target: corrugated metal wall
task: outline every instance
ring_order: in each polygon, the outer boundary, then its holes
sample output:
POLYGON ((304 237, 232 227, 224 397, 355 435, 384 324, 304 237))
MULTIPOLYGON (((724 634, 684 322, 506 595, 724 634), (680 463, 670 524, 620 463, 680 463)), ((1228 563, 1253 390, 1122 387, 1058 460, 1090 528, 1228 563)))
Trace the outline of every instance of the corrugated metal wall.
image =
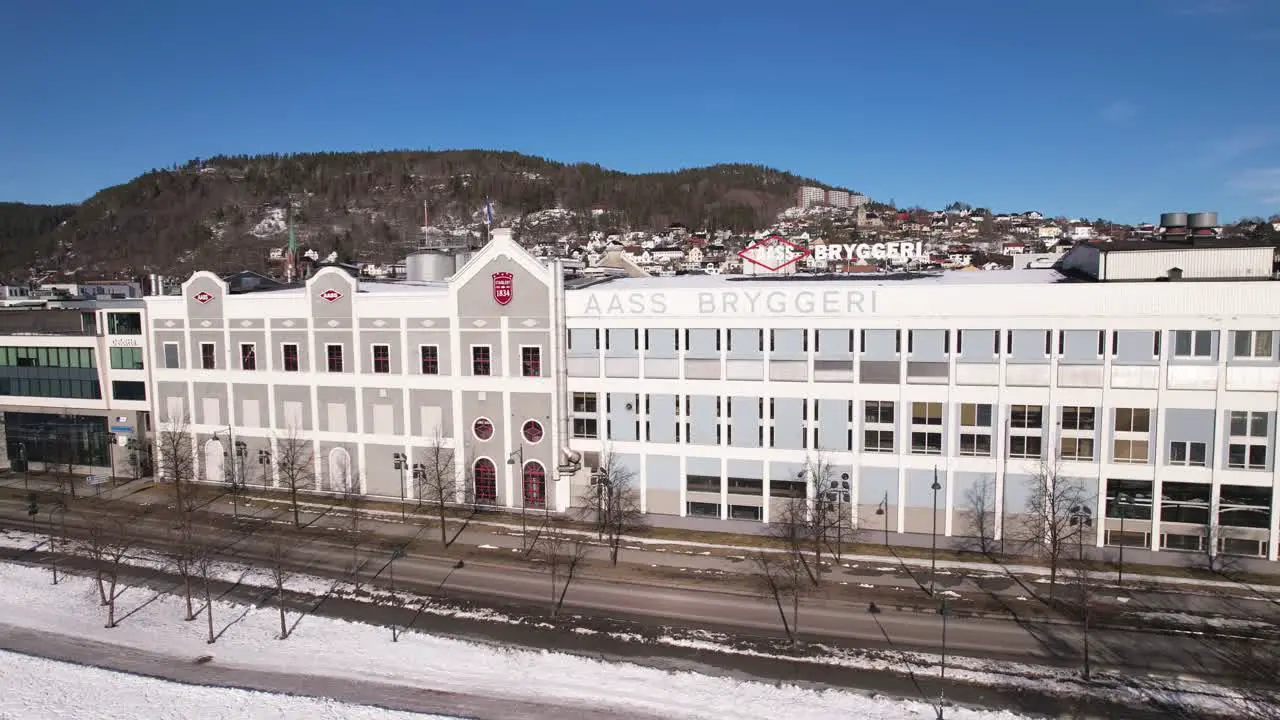
POLYGON ((1256 247, 1209 249, 1200 248, 1181 250, 1162 249, 1150 251, 1108 252, 1105 267, 1105 280, 1151 280, 1167 276, 1170 269, 1181 268, 1183 279, 1226 278, 1264 278, 1270 276, 1275 250, 1269 246, 1256 247))

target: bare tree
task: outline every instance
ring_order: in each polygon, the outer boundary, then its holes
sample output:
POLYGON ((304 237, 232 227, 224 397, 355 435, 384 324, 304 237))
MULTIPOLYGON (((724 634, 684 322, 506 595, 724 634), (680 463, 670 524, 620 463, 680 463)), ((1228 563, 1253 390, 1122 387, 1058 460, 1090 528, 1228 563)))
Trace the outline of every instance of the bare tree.
POLYGON ((581 537, 549 531, 540 535, 534 546, 538 558, 542 561, 550 576, 551 584, 551 614, 553 618, 558 616, 563 606, 568 591, 585 559, 588 545, 581 537))
POLYGON ((348 513, 347 539, 352 551, 351 569, 352 583, 357 591, 360 587, 360 571, 361 567, 360 550, 363 542, 362 529, 362 514, 360 506, 361 488, 359 476, 344 458, 333 470, 338 476, 332 479, 348 513))
POLYGON ((989 476, 984 476, 966 490, 962 498, 961 511, 965 519, 964 524, 967 530, 969 544, 972 549, 990 558, 995 554, 997 547, 995 539, 996 511, 995 480, 989 476))
POLYGON ((1210 573, 1228 577, 1238 572, 1240 568, 1239 558, 1222 552, 1223 540, 1221 524, 1215 521, 1211 510, 1209 516, 1201 529, 1201 546, 1199 555, 1201 567, 1210 573))
POLYGON ((824 453, 818 453, 806 459, 803 475, 811 496, 810 511, 805 518, 792 513, 791 522, 804 521, 801 525, 802 533, 808 537, 810 548, 814 558, 813 582, 820 583, 824 566, 822 558, 825 551, 833 552, 838 562, 844 542, 856 542, 859 530, 852 522, 852 490, 847 472, 837 475, 834 465, 824 453))
POLYGON ((89 549, 98 570, 98 584, 100 596, 107 608, 106 628, 113 628, 117 626, 115 615, 116 601, 123 591, 119 586, 120 572, 135 542, 131 529, 130 519, 104 518, 91 523, 89 530, 89 549))
POLYGON ((415 490, 420 503, 424 500, 434 506, 440 526, 440 537, 442 545, 449 546, 447 529, 447 510, 448 504, 456 501, 460 485, 460 480, 455 462, 455 454, 453 449, 445 446, 439 429, 437 429, 430 446, 422 452, 422 462, 415 464, 414 471, 415 490))
POLYGON ((1077 534, 1092 524, 1092 501, 1078 480, 1061 476, 1057 464, 1043 462, 1033 478, 1022 521, 1023 538, 1030 552, 1043 558, 1049 564, 1049 602, 1054 602, 1057 582, 1063 559, 1073 550, 1078 541, 1077 534))
POLYGON ((155 443, 159 461, 161 478, 173 484, 176 509, 183 523, 187 523, 187 514, 194 508, 194 499, 189 492, 189 484, 194 482, 196 473, 195 447, 188 418, 184 416, 166 424, 158 435, 155 443))
POLYGON ((600 467, 592 473, 589 486, 581 499, 582 510, 595 525, 598 539, 606 541, 610 551, 610 561, 616 567, 623 536, 644 524, 644 515, 641 510, 641 500, 633 471, 624 465, 610 449, 601 456, 600 467))
POLYGON ((276 438, 273 458, 275 471, 280 483, 288 491, 292 510, 294 526, 301 527, 298 501, 298 492, 315 488, 315 450, 312 441, 301 437, 296 427, 290 427, 282 437, 276 438))
POLYGON ((287 639, 289 635, 286 612, 286 598, 285 585, 292 575, 288 568, 290 557, 288 541, 283 535, 278 534, 274 537, 270 552, 271 572, 275 587, 280 624, 280 632, 278 639, 283 640, 287 639))
POLYGON ((797 548, 789 548, 781 552, 757 551, 752 557, 758 576, 760 592, 775 603, 786 636, 793 643, 797 641, 799 611, 802 597, 815 588, 802 552, 797 548))
POLYGON ((1092 676, 1091 629, 1092 618, 1097 602, 1096 583, 1085 555, 1084 549, 1085 533, 1081 530, 1076 533, 1076 545, 1075 556, 1070 564, 1070 572, 1076 592, 1075 610, 1081 625, 1083 645, 1082 649, 1083 669, 1083 676, 1087 681, 1092 676))
POLYGON ((173 528, 174 535, 169 553, 182 579, 185 608, 184 621, 194 620, 196 616, 194 611, 192 579, 197 561, 196 557, 197 551, 195 538, 190 523, 183 522, 173 528))
POLYGON ((207 621, 207 642, 212 645, 216 639, 214 627, 214 608, 211 591, 209 575, 215 564, 215 542, 212 537, 206 536, 195 544, 192 554, 195 566, 201 576, 204 599, 204 610, 207 621))

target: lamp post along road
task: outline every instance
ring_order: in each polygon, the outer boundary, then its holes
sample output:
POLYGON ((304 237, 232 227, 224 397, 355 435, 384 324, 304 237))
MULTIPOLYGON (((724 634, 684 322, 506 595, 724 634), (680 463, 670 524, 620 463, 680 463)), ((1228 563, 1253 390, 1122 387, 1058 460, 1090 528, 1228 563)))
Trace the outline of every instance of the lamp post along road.
POLYGON ((1086 586, 1088 569, 1084 566, 1083 539, 1085 531, 1093 526, 1092 510, 1081 503, 1070 507, 1068 517, 1069 525, 1075 529, 1077 541, 1080 584, 1080 599, 1083 629, 1083 676, 1087 681, 1091 676, 1091 660, 1089 627, 1091 610, 1086 586))
POLYGON ((524 486, 523 461, 523 445, 508 454, 507 465, 516 467, 519 487, 521 518, 521 525, 522 551, 527 553, 527 494, 524 486))
POLYGON ((935 466, 933 482, 930 487, 933 493, 932 535, 931 544, 931 568, 929 590, 929 596, 933 598, 935 591, 936 567, 937 533, 937 511, 938 493, 941 488, 938 478, 937 466, 935 466))
POLYGON ((884 547, 889 548, 889 519, 887 510, 889 497, 888 491, 886 491, 883 499, 875 513, 884 517, 883 531, 884 539, 884 547))
POLYGON ((1127 493, 1122 492, 1116 495, 1117 511, 1120 517, 1120 525, 1119 552, 1117 570, 1117 584, 1123 584, 1124 555, 1126 541, 1125 528, 1125 520, 1128 513, 1130 498, 1127 493))
POLYGON ((938 720, 943 720, 945 703, 945 677, 947 658, 947 624, 950 613, 950 606, 948 600, 944 598, 942 601, 938 611, 942 620, 942 631, 941 636, 942 646, 940 668, 940 682, 944 684, 940 687, 938 704, 937 709, 937 716, 938 720))
POLYGON ((402 518, 402 522, 406 522, 406 511, 405 504, 406 500, 405 485, 405 475, 409 460, 405 454, 397 452, 393 454, 394 469, 398 471, 400 480, 400 505, 402 518))

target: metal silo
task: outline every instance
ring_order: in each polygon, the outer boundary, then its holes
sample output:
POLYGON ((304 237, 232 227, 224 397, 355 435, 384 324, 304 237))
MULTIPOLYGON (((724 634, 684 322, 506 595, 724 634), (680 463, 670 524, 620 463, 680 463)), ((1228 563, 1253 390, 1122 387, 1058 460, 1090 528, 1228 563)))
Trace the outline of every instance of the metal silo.
POLYGON ((1188 214, 1185 212, 1171 212, 1160 215, 1160 226, 1163 228, 1185 228, 1188 224, 1188 214))
POLYGON ((438 251, 421 251, 410 255, 406 259, 406 279, 410 281, 426 282, 446 280, 456 272, 456 265, 454 256, 450 253, 438 251))
POLYGON ((1194 230, 1217 228, 1218 224, 1218 217, 1216 212, 1196 212, 1189 215, 1187 221, 1187 225, 1194 230))

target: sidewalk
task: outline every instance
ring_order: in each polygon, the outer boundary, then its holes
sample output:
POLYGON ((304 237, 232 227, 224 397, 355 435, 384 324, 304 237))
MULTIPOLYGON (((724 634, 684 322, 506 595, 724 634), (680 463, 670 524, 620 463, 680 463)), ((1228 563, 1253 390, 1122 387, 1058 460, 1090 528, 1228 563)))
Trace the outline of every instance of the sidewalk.
MULTIPOLYGON (((831 565, 829 578, 838 582, 924 593, 932 576, 936 587, 951 594, 969 592, 1024 597, 1047 587, 1048 568, 1035 565, 974 562, 897 556, 891 546, 887 555, 843 552, 838 563, 832 555, 823 559, 831 565)), ((1120 595, 1145 594, 1147 607, 1170 610, 1212 612, 1221 604, 1213 594, 1227 589, 1265 602, 1267 597, 1280 598, 1280 587, 1244 585, 1230 581, 1146 574, 1138 568, 1125 568, 1126 585, 1115 585, 1115 571, 1092 571, 1091 576, 1109 592, 1120 595)), ((624 536, 619 563, 664 567, 694 574, 753 574, 751 555, 782 550, 731 544, 703 542, 668 538, 624 536)), ((497 517, 449 518, 451 545, 500 552, 521 551, 523 544, 519 514, 494 513, 497 517)), ((400 511, 365 507, 360 510, 361 526, 366 532, 408 540, 440 541, 438 522, 430 508, 407 508, 407 527, 400 511)), ((172 487, 147 480, 135 480, 100 488, 99 500, 172 506, 172 487)), ((298 502, 304 525, 340 529, 349 526, 349 509, 309 497, 298 502)), ((245 493, 239 499, 240 512, 249 515, 267 508, 287 512, 291 507, 286 496, 245 493)), ((564 519, 540 512, 529 512, 527 522, 530 543, 548 520, 559 532, 596 540, 595 532, 558 526, 564 519)), ((209 498, 210 486, 200 486, 202 510, 229 516, 235 511, 230 497, 209 498)), ((56 481, 32 476, 31 490, 58 491, 56 481)), ((594 559, 608 562, 608 549, 594 544, 587 552, 594 559)), ((76 488, 80 498, 96 497, 76 488)), ((1060 572, 1059 583, 1069 582, 1065 572, 1060 572)), ((12 489, 12 478, 0 481, 12 489)))

